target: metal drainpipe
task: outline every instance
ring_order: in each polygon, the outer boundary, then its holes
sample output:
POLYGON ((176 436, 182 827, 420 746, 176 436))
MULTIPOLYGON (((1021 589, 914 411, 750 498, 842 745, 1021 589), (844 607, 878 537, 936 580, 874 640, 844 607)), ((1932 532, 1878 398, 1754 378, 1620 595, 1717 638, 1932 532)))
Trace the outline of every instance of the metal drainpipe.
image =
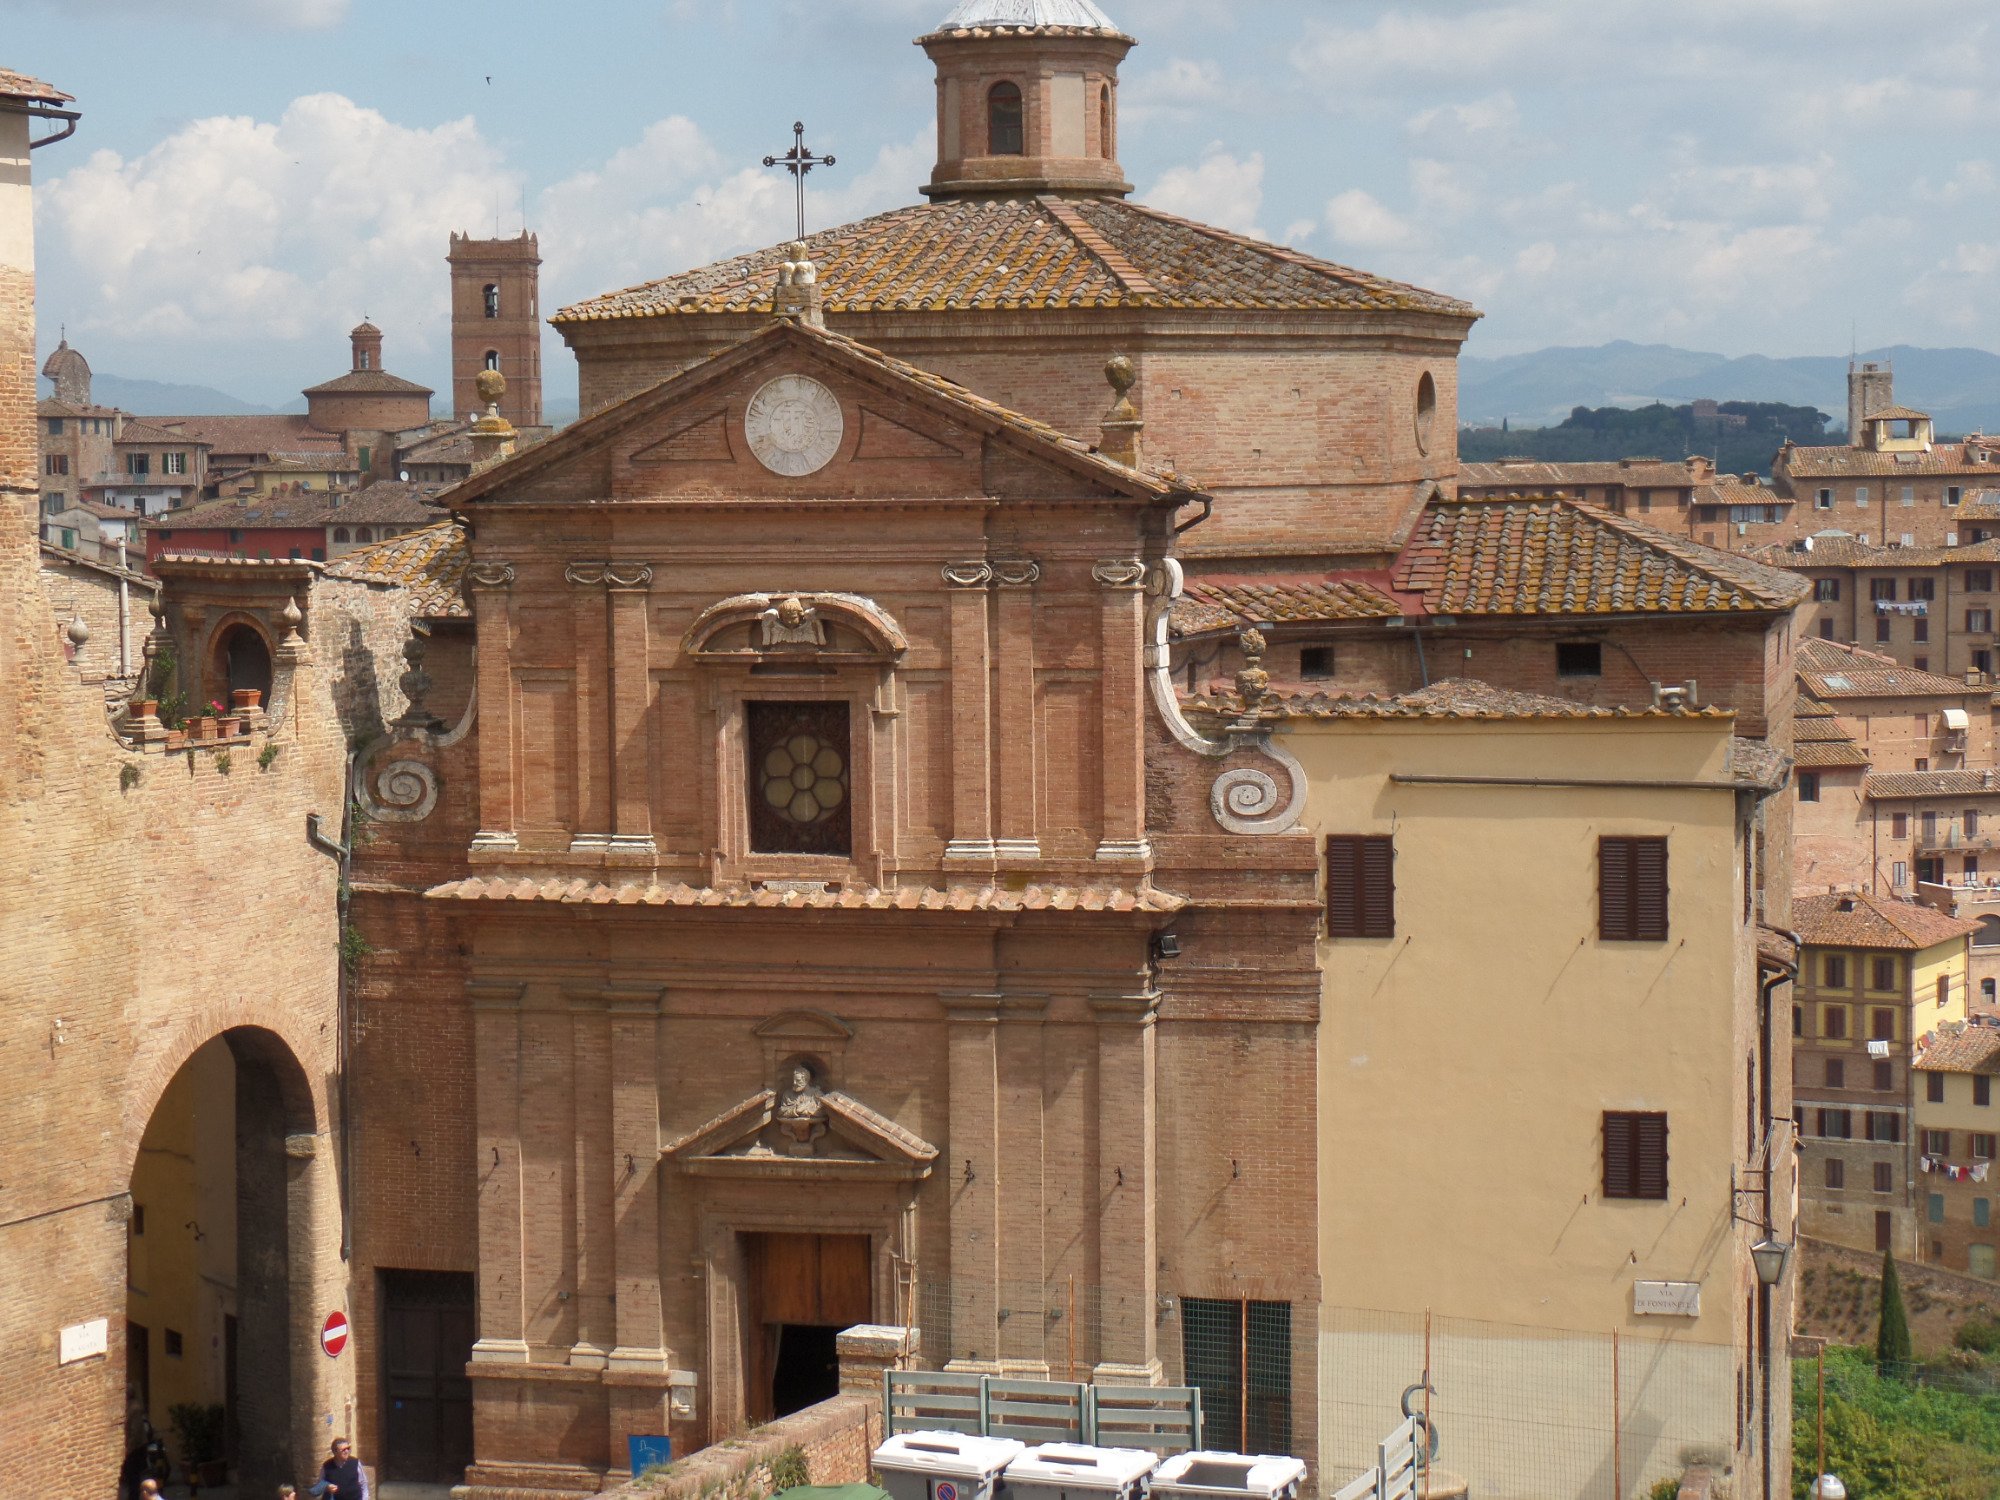
POLYGON ((1426 689, 1431 685, 1428 670, 1425 649, 1423 645, 1421 627, 1417 625, 1411 625, 1411 633, 1416 647, 1419 664, 1422 687, 1426 689))
MULTIPOLYGON (((1771 1151, 1772 1055, 1774 1048, 1771 998, 1778 985, 1796 982, 1796 969, 1789 973, 1777 972, 1761 983, 1760 1030, 1760 1080, 1764 1093, 1762 1112, 1766 1127, 1765 1214, 1768 1229, 1774 1217, 1774 1164, 1771 1151)), ((1773 1500, 1772 1442, 1771 1297, 1773 1289, 1759 1282, 1758 1306, 1759 1322, 1757 1333, 1761 1391, 1761 1454, 1764 1500, 1773 1500)), ((1803 943, 1798 933, 1789 930, 1784 934, 1794 942, 1796 952, 1803 958, 1803 943)))
POLYGON ((354 803, 353 786, 356 763, 353 754, 348 754, 344 776, 340 842, 336 843, 324 836, 320 814, 307 814, 307 836, 313 847, 337 861, 336 1065, 339 1077, 339 1197, 341 1216, 340 1255, 344 1263, 352 1259, 352 1215, 351 1196, 353 1139, 351 1125, 349 1047, 350 978, 345 943, 348 928, 351 858, 350 814, 354 803))

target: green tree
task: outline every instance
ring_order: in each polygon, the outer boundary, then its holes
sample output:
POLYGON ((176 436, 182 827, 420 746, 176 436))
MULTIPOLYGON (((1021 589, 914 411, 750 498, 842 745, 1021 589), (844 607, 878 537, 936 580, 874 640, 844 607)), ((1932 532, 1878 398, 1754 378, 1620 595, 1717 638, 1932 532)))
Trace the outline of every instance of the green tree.
POLYGON ((1912 1360, 1912 1342, 1897 1269, 1891 1254, 1885 1252, 1882 1272, 1876 1358, 1878 1369, 1886 1375, 1906 1371, 1912 1360))

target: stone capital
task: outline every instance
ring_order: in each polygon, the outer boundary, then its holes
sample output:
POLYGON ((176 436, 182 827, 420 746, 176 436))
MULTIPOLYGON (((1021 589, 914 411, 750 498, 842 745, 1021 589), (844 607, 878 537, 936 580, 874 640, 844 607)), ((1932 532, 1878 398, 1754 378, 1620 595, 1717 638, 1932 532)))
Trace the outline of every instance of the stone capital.
POLYGON ((469 565, 466 576, 469 586, 476 589, 510 589, 515 582, 516 572, 511 564, 496 562, 480 562, 469 565))
POLYGON ((1099 560, 1092 568, 1092 578, 1106 589, 1126 590, 1139 588, 1143 585, 1147 571, 1142 561, 1136 558, 1099 560))
POLYGON ((983 588, 992 582, 994 575, 993 567, 983 560, 975 559, 944 564, 940 575, 949 587, 962 589, 983 588))
POLYGON ((1009 559, 995 562, 992 566, 994 578, 998 585, 1004 588, 1028 587, 1038 582, 1041 575, 1041 565, 1032 559, 1009 559))

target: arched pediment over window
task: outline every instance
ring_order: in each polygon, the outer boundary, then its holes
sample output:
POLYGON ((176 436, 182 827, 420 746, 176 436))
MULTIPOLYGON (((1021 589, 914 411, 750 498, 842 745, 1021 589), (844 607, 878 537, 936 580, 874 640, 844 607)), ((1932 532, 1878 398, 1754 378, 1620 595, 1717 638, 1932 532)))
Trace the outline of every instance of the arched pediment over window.
POLYGON ((857 594, 801 592, 750 593, 725 599, 702 611, 683 640, 685 653, 699 659, 738 658, 764 659, 806 656, 829 662, 842 661, 888 663, 899 660, 908 652, 909 642, 895 618, 877 602, 857 594))

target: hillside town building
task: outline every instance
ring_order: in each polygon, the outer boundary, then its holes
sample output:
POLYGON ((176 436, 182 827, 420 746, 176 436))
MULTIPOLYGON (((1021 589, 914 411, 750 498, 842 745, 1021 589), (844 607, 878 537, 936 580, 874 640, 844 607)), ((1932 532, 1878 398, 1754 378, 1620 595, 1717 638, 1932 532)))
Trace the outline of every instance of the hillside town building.
MULTIPOLYGON (((34 1384, 32 1463, 91 1482, 118 1443, 125 1395, 221 1399, 240 1420, 240 1482, 255 1487, 339 1426, 390 1480, 461 1484, 472 1500, 597 1494, 649 1434, 690 1452, 820 1400, 843 1328, 885 1324, 894 1359, 962 1374, 1196 1387, 1222 1446, 1299 1453, 1335 1483, 1370 1462, 1423 1363, 1425 1309, 1467 1325, 1456 1456, 1489 1497, 1652 1487, 1702 1454, 1759 1500, 1789 1493, 1792 1101, 1782 1010, 1791 976, 1793 619, 1803 580, 1575 497, 1458 494, 1455 357, 1477 311, 1460 301, 1132 204, 1118 153, 1118 66, 1134 42, 1087 0, 966 0, 921 43, 938 71, 938 157, 920 205, 562 309, 588 416, 517 452, 505 368, 477 370, 466 474, 436 498, 450 518, 316 562, 311 538, 186 551, 168 525, 145 679, 107 732, 37 599, 29 659, 0 658, 0 741, 59 697, 69 728, 20 752, 83 768, 59 784, 14 777, 4 813, 63 857, 161 835, 114 878, 128 911, 165 876, 209 881, 199 933, 154 974, 126 927, 47 956, 18 903, 0 934, 30 968, 14 1036, 93 1070, 26 1078, 0 1125, 57 1139, 48 1172, 3 1184, 7 1249, 65 1269, 30 1305, 0 1309, 0 1378, 34 1384), (1358 1224, 1418 1185, 1466 1204, 1467 1227, 1413 1246, 1358 1224), (1611 1420, 1570 1453, 1538 1453, 1579 1369, 1601 1371, 1611 1420), (103 1350, 53 1364, 45 1333, 102 1320, 103 1350), (335 1306, 361 1331, 344 1364, 319 1355, 318 1314, 335 1306), (234 1245, 154 1236, 235 1204, 234 1245), (241 958, 248 933, 291 961, 276 997, 241 958)), ((386 385, 365 324, 349 376, 315 390, 320 415, 402 445, 416 393, 386 385)), ((0 437, 15 502, 32 509, 34 436, 0 437)), ((509 319, 523 303, 454 241, 454 266, 509 319)), ((277 456, 208 426, 210 471, 277 456)), ((8 351, 33 349, 31 301, 9 280, 8 351)), ((10 353, 0 419, 32 394, 32 366, 10 353)))
POLYGON ((1793 499, 1763 484, 1755 474, 1718 474, 1711 459, 1693 455, 1676 463, 1643 457, 1596 462, 1550 462, 1520 459, 1462 463, 1458 488, 1460 497, 1519 499, 1536 495, 1595 504, 1726 551, 1745 551, 1753 532, 1761 539, 1766 528, 1781 524, 1791 512, 1793 499))
POLYGON ((1916 1057, 1917 1092, 1915 1148, 1919 1173, 1915 1183, 1921 1201, 1920 1230, 1931 1263, 1987 1279, 2000 1277, 1995 1261, 2000 1232, 1994 1210, 2000 1191, 2000 1177, 1996 1177, 1996 1142, 2000 1140, 1995 1084, 2000 1084, 2000 1024, 1946 1028, 1916 1057))

